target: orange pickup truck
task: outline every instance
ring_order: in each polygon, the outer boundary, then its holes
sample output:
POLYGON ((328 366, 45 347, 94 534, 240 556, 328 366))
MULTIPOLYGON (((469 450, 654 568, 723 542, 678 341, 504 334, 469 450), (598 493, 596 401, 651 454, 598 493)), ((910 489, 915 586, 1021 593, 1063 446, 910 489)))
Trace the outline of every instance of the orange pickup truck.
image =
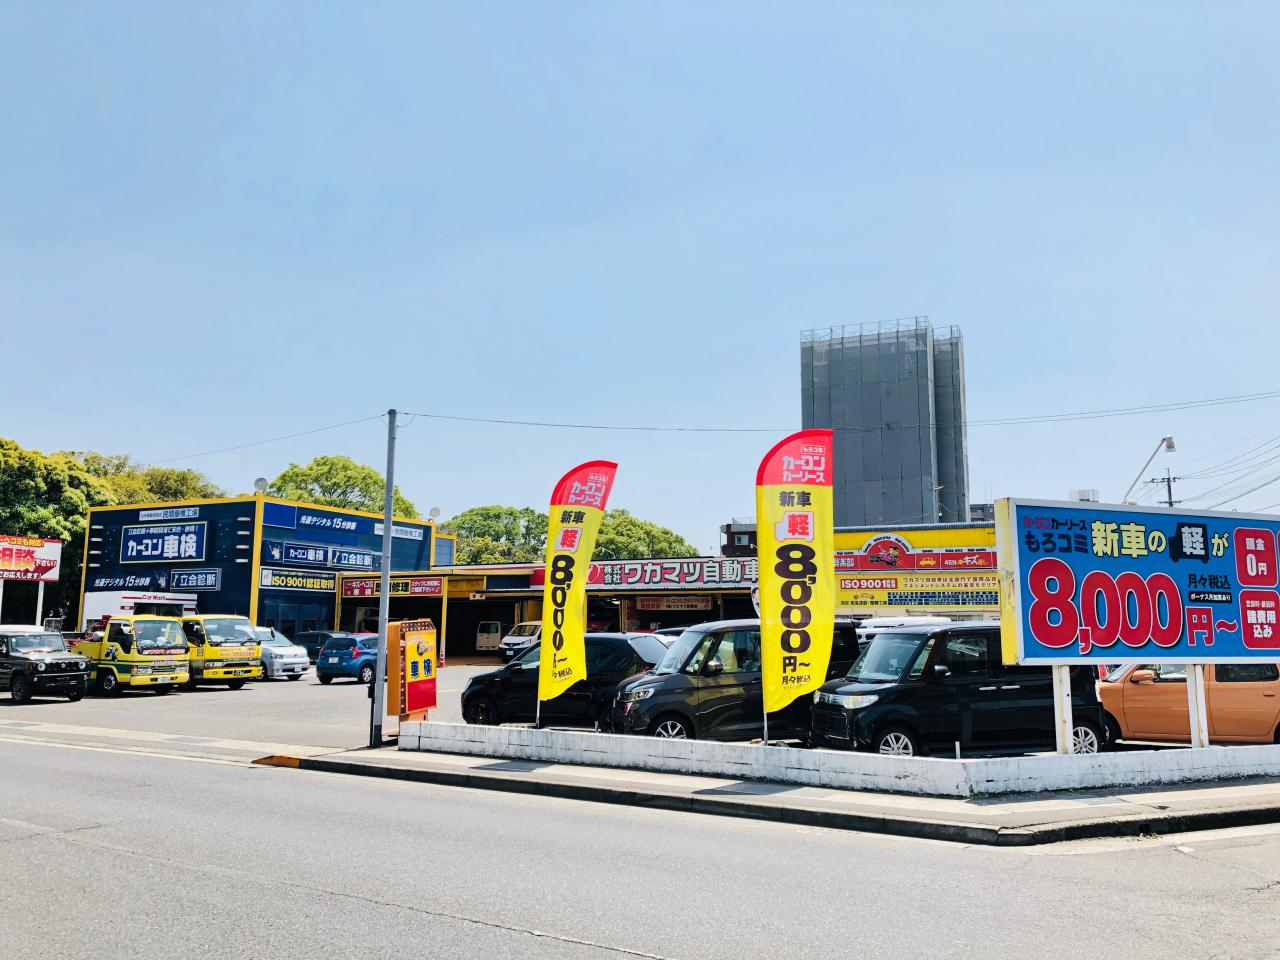
MULTIPOLYGON (((1187 664, 1129 665, 1113 671, 1099 685, 1109 742, 1115 739, 1190 742, 1190 725, 1187 695, 1187 664)), ((1211 742, 1223 743, 1280 743, 1280 665, 1268 663, 1206 665, 1205 669, 1205 690, 1211 742)))

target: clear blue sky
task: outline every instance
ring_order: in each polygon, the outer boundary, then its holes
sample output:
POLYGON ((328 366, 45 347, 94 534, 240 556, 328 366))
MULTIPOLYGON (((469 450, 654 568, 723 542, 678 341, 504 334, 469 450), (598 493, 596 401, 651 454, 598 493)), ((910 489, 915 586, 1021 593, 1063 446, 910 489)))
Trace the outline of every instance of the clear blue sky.
MULTIPOLYGON (((1280 389, 1277 159, 1280 155, 1280 8, 1273 4, 777 4, 726 3, 4 4, 0 7, 0 314, 6 386, 0 433, 41 449, 93 448, 155 461, 331 424, 388 409, 601 422, 798 427, 800 330, 919 314, 965 330, 971 418, 1116 407, 1280 389)), ((452 512, 486 502, 542 505, 560 472, 584 458, 613 457, 622 463, 613 503, 670 525, 706 550, 724 518, 752 513, 754 465, 773 437, 600 434, 418 421, 403 432, 400 485, 422 507, 452 512)), ((1280 400, 1191 412, 1039 426, 972 427, 970 449, 973 496, 1063 496, 1089 485, 1117 499, 1163 432, 1177 436, 1176 470, 1211 464, 1280 433, 1280 400)), ((378 421, 281 443, 187 461, 233 491, 318 453, 341 452, 381 465, 384 433, 378 421)), ((1280 482, 1232 506, 1280 502, 1280 482)), ((1184 484, 1187 494, 1230 477, 1184 484)))

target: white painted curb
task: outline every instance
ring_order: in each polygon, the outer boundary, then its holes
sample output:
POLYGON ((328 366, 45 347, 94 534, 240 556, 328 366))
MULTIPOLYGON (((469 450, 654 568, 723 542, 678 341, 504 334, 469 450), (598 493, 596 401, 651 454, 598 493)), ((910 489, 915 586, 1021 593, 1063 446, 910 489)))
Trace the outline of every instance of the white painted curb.
POLYGON ((835 788, 956 797, 1121 786, 1132 786, 1280 775, 1280 745, 1120 752, 1078 756, 1047 755, 988 759, 904 758, 825 750, 813 750, 694 740, 674 740, 521 727, 402 722, 398 749, 437 752, 768 781, 835 788))

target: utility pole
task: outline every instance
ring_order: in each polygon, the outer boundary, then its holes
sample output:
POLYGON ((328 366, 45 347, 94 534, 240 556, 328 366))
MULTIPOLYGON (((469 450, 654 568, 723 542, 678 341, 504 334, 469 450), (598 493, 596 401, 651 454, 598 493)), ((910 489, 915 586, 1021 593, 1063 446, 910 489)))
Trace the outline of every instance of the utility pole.
POLYGON ((395 450, 397 426, 397 411, 393 408, 388 410, 387 461, 386 469, 382 545, 382 562, 380 574, 379 619, 378 633, 380 640, 377 653, 373 692, 372 690, 369 747, 374 748, 381 747, 383 738, 383 720, 386 714, 385 696, 388 644, 388 630, 392 549, 395 450))
POLYGON ((1173 483, 1181 478, 1172 477, 1170 468, 1166 468, 1166 478, 1151 478, 1146 482, 1153 484, 1163 484, 1166 488, 1166 498, 1165 503, 1169 508, 1173 508, 1176 504, 1180 502, 1173 499, 1173 483))

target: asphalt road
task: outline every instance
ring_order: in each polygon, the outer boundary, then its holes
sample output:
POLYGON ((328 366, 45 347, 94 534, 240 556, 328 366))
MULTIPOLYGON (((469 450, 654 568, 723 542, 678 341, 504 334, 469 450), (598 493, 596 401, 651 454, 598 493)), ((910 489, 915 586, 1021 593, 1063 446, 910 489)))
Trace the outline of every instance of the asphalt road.
POLYGON ((980 848, 639 809, 53 744, 0 739, 0 942, 5 956, 25 958, 287 958, 300 957, 601 958, 634 956, 672 958, 1024 958, 1273 957, 1280 946, 1274 911, 1280 892, 1280 827, 1257 828, 1175 838, 1077 843, 1028 851, 980 848))
MULTIPOLYGON (((92 696, 74 704, 62 700, 42 699, 20 706, 14 706, 6 693, 0 693, 0 718, 17 719, 198 736, 213 736, 247 740, 264 739, 303 745, 353 747, 367 744, 370 705, 366 687, 354 681, 340 680, 322 686, 311 672, 301 680, 252 681, 236 692, 223 687, 200 687, 193 691, 177 691, 161 698, 147 691, 128 691, 111 698, 92 696)), ((492 663, 446 666, 440 673, 438 692, 440 707, 430 715, 445 722, 461 722, 460 695, 471 675, 499 667, 496 658, 492 663)))

